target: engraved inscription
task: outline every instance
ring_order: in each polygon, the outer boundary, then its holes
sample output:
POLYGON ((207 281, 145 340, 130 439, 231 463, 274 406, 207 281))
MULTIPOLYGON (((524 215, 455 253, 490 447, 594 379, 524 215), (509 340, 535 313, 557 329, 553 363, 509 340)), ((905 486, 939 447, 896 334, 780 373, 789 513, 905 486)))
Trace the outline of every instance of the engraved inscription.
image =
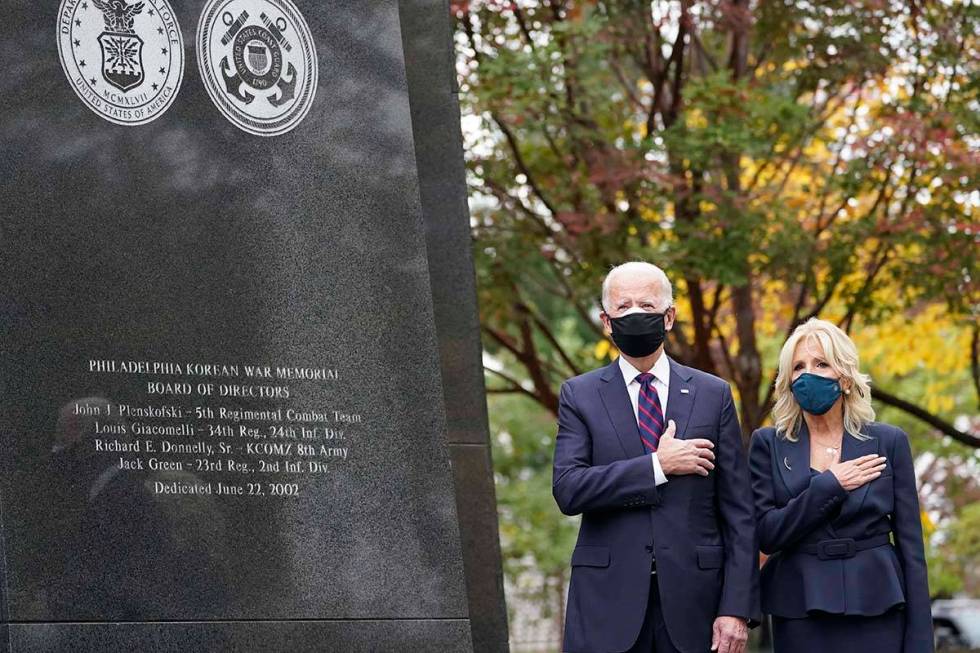
POLYGON ((76 400, 70 406, 71 415, 91 420, 91 450, 106 457, 106 461, 121 472, 185 472, 198 481, 154 481, 148 484, 154 495, 204 495, 248 499, 285 500, 301 496, 307 483, 314 477, 330 474, 334 466, 352 458, 366 419, 348 406, 300 406, 305 389, 339 383, 342 375, 335 367, 319 366, 203 362, 90 359, 86 371, 93 376, 126 375, 134 377, 138 396, 109 400, 94 397, 76 400), (238 399, 248 406, 235 404, 238 399))

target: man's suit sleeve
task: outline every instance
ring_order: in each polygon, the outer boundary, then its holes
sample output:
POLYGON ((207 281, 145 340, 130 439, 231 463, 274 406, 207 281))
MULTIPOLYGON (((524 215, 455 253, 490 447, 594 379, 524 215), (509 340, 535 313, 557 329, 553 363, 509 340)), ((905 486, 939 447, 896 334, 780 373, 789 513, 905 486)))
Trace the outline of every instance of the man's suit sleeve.
POLYGON ((741 431, 730 388, 726 384, 719 424, 719 437, 716 449, 715 469, 717 488, 716 494, 725 548, 724 582, 718 610, 718 616, 734 616, 757 622, 761 619, 758 554, 750 477, 741 442, 741 431))
POLYGON ((605 510, 636 508, 659 503, 652 464, 649 454, 600 465, 592 465, 592 437, 577 408, 571 384, 567 381, 561 388, 559 400, 558 431, 555 448, 553 472, 553 495, 561 511, 566 515, 605 510))

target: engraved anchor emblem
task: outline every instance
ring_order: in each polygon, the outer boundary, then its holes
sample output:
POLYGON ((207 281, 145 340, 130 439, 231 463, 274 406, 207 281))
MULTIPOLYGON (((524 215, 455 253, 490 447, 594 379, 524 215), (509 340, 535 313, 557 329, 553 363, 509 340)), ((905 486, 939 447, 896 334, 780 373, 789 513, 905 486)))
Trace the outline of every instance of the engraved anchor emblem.
POLYGON ((285 19, 281 17, 273 21, 264 12, 259 15, 263 25, 249 24, 249 14, 244 9, 236 19, 228 11, 222 15, 222 20, 228 27, 221 40, 223 46, 231 45, 231 53, 224 56, 221 61, 221 72, 226 92, 246 105, 255 100, 257 94, 248 91, 263 91, 276 88, 278 92, 263 96, 271 106, 279 107, 294 99, 298 75, 292 62, 286 62, 285 72, 283 68, 284 58, 283 52, 292 52, 292 45, 284 35, 287 25, 285 19))
POLYGON ((221 62, 221 69, 222 75, 225 85, 226 92, 233 96, 245 104, 249 104, 254 100, 255 96, 242 89, 243 81, 241 77, 237 72, 231 75, 226 74, 232 70, 228 63, 227 55, 221 62))
POLYGON ((287 72, 291 79, 286 81, 285 76, 281 77, 277 84, 280 91, 278 99, 274 96, 267 98, 270 104, 276 107, 281 106, 295 97, 295 89, 297 76, 296 71, 292 63, 288 63, 287 72))
POLYGON ((205 8, 199 23, 197 40, 198 62, 207 93, 222 114, 238 128, 256 136, 277 136, 290 131, 307 116, 315 100, 318 86, 318 66, 315 40, 303 16, 292 0, 204 0, 205 8))

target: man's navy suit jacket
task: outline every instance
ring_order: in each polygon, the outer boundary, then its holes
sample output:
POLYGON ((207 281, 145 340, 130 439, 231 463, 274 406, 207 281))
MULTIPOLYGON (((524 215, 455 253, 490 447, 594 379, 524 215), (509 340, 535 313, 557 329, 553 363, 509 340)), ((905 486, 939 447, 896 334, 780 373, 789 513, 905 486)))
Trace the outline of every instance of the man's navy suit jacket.
POLYGON ((810 437, 804 423, 795 442, 777 435, 772 427, 761 428, 752 435, 750 457, 761 551, 770 555, 762 571, 762 602, 765 613, 788 618, 803 618, 814 612, 870 616, 882 614, 892 607, 903 606, 906 613, 904 653, 928 653, 933 651, 932 621, 919 506, 912 455, 907 435, 895 426, 871 422, 861 431, 868 438, 862 441, 846 433, 842 441, 842 462, 874 453, 886 457, 886 467, 880 477, 849 492, 844 490, 830 470, 815 475, 810 472, 810 437), (894 543, 854 552, 853 557, 825 559, 799 550, 823 541, 849 539, 859 541, 890 533, 894 543))
POLYGON ((572 559, 563 650, 572 653, 605 653, 625 651, 633 645, 643 623, 650 589, 651 559, 655 557, 662 608, 670 640, 680 652, 703 653, 709 649, 714 618, 720 615, 757 619, 758 615, 758 557, 749 473, 742 447, 740 429, 729 385, 724 380, 670 361, 670 379, 666 418, 675 422, 677 438, 706 438, 715 443, 715 468, 708 476, 690 475, 668 476, 668 483, 656 487, 651 457, 644 453, 633 408, 617 362, 569 380, 561 387, 553 475, 553 494, 562 513, 583 517, 572 559))

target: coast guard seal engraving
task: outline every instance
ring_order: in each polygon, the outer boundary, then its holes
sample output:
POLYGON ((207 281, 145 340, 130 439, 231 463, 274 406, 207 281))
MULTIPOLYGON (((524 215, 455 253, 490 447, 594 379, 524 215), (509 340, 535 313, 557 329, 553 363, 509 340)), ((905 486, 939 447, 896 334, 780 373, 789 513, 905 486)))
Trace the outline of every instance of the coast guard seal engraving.
POLYGON ((61 64, 74 91, 91 110, 110 122, 129 126, 146 124, 163 114, 176 97, 180 87, 184 67, 182 35, 172 8, 167 0, 61 0, 58 22, 58 45, 61 64))
POLYGON ((224 116, 241 129, 254 135, 271 136, 286 133, 298 125, 309 111, 317 90, 317 57, 311 34, 305 20, 290 0, 210 0, 205 6, 199 22, 196 38, 198 64, 209 96, 224 116))

